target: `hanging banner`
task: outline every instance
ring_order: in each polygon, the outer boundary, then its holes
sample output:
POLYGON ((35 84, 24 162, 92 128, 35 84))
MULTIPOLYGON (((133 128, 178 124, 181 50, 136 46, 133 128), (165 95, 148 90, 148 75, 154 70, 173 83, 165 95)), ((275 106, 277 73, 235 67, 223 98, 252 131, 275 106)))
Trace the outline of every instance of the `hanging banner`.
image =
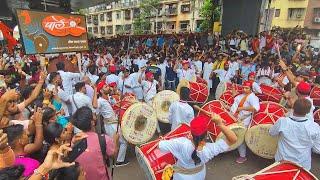
POLYGON ((45 54, 50 53, 73 52, 79 52, 88 50, 88 40, 86 24, 85 20, 85 16, 81 15, 67 14, 61 14, 29 10, 21 9, 17 9, 16 11, 18 19, 18 24, 23 44, 26 54, 45 54))

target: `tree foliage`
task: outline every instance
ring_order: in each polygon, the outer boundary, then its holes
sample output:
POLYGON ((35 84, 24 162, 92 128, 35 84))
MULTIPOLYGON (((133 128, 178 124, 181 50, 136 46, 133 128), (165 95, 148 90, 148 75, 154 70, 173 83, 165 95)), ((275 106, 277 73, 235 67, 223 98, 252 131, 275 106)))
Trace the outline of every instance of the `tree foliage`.
POLYGON ((142 0, 140 3, 140 11, 139 15, 134 18, 133 23, 133 28, 134 34, 143 34, 150 31, 151 29, 151 24, 150 17, 155 16, 155 8, 158 8, 160 3, 160 0, 142 0))
POLYGON ((213 28, 213 23, 220 20, 221 12, 221 8, 219 5, 215 5, 212 0, 204 0, 203 6, 201 7, 200 12, 200 17, 202 17, 204 19, 201 24, 200 27, 201 30, 203 31, 207 31, 213 28))

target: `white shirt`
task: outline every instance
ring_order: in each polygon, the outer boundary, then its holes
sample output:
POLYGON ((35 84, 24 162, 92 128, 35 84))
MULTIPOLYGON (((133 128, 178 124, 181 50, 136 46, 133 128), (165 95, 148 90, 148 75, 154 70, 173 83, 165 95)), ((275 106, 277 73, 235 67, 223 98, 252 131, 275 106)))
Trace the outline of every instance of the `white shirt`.
POLYGON ((120 85, 118 83, 120 79, 119 76, 118 76, 114 74, 109 74, 106 78, 106 83, 109 84, 115 82, 118 84, 116 85, 120 85))
POLYGON ((148 66, 146 65, 147 61, 146 59, 139 59, 141 60, 137 60, 136 63, 138 66, 140 70, 142 67, 148 66))
MULTIPOLYGON (((260 107, 259 98, 253 93, 251 93, 247 98, 243 105, 243 107, 247 107, 251 106, 257 111, 259 111, 260 107)), ((243 110, 239 112, 238 116, 239 118, 237 119, 242 119, 243 122, 246 127, 249 125, 252 117, 253 112, 243 110)), ((230 112, 233 114, 235 114, 237 109, 238 109, 239 104, 241 101, 245 96, 245 94, 241 94, 237 96, 236 96, 233 104, 230 109, 230 112)))
POLYGON ((261 35, 260 42, 260 46, 259 44, 260 49, 264 48, 266 45, 266 37, 262 36, 261 35))
POLYGON ((278 147, 277 151, 275 155, 275 161, 279 161, 286 160, 294 162, 304 167, 305 169, 310 170, 311 168, 311 153, 312 147, 316 153, 320 153, 320 128, 318 124, 312 121, 307 120, 307 116, 305 117, 300 117, 292 116, 290 117, 282 117, 270 128, 269 132, 271 136, 279 136, 278 147))
POLYGON ((212 63, 205 62, 203 70, 203 79, 205 79, 207 81, 209 89, 210 88, 212 88, 212 80, 210 80, 210 75, 212 71, 212 69, 213 63, 211 62, 212 63))
POLYGON ((214 70, 214 74, 215 73, 218 75, 220 82, 229 82, 232 80, 230 79, 234 77, 233 71, 231 69, 227 69, 229 70, 227 71, 223 69, 216 69, 218 70, 214 70))
POLYGON ((95 110, 93 108, 91 99, 86 95, 80 92, 76 92, 75 94, 69 97, 69 101, 71 102, 72 108, 72 113, 73 115, 76 111, 78 109, 85 106, 89 107, 91 110, 95 110))
POLYGON ((194 111, 193 109, 188 103, 184 102, 177 101, 172 103, 169 108, 169 114, 168 118, 169 122, 171 125, 171 130, 173 130, 179 126, 179 124, 183 123, 190 124, 191 121, 194 117, 194 111))
POLYGON ((103 116, 104 119, 113 120, 111 119, 116 120, 116 116, 113 110, 111 105, 110 105, 109 101, 101 97, 97 100, 98 104, 97 113, 103 116))
POLYGON ((311 103, 311 107, 310 112, 306 115, 308 119, 314 122, 314 117, 313 113, 315 109, 315 107, 313 103, 313 98, 312 100, 309 96, 305 98, 308 99, 311 103))
POLYGON ((253 82, 252 87, 253 92, 257 94, 262 94, 262 92, 261 88, 259 84, 255 82, 253 82))
POLYGON ((184 137, 179 137, 181 138, 177 138, 169 140, 163 140, 159 142, 159 148, 161 152, 168 152, 172 153, 177 160, 176 165, 183 168, 189 169, 204 165, 203 170, 198 173, 190 175, 186 175, 182 174, 174 173, 173 180, 204 180, 206 175, 206 169, 205 164, 210 160, 219 154, 228 150, 229 146, 225 141, 221 139, 213 143, 206 143, 206 144, 201 151, 197 151, 197 154, 201 161, 196 167, 191 156, 195 148, 192 142, 188 139, 184 137))
POLYGON ((198 74, 202 74, 202 67, 203 63, 199 60, 195 61, 193 61, 193 65, 195 66, 196 72, 198 74))
POLYGON ((158 83, 156 80, 152 80, 154 81, 152 82, 144 80, 141 83, 143 89, 143 93, 145 102, 150 102, 152 99, 157 93, 157 88, 156 88, 158 83))
POLYGON ((94 83, 95 84, 99 78, 100 77, 96 75, 92 75, 91 73, 88 73, 87 75, 91 82, 92 83, 94 83))
POLYGON ((63 90, 59 87, 58 86, 58 91, 57 96, 61 99, 62 109, 64 110, 66 118, 67 117, 69 116, 69 111, 68 107, 67 102, 69 102, 69 94, 68 94, 63 90))
POLYGON ((61 77, 62 81, 63 88, 64 90, 68 95, 72 95, 73 93, 73 85, 75 81, 79 81, 81 77, 81 74, 80 73, 76 73, 61 71, 62 70, 58 71, 61 77))
POLYGON ((180 82, 183 78, 184 79, 188 81, 193 81, 195 77, 195 71, 192 69, 185 70, 183 69, 178 69, 177 71, 177 75, 179 79, 180 82))
POLYGON ((119 79, 118 84, 117 86, 120 92, 124 92, 123 93, 123 94, 128 93, 133 93, 132 87, 131 80, 128 76, 127 79, 126 77, 123 84, 123 79, 119 79), (124 86, 124 87, 121 86, 125 85, 124 86), (123 87, 123 91, 122 90, 123 87), (127 86, 129 87, 126 87, 127 86))
POLYGON ((232 72, 235 76, 236 74, 236 70, 237 72, 240 68, 239 63, 235 61, 234 62, 230 62, 229 67, 229 68, 232 72))

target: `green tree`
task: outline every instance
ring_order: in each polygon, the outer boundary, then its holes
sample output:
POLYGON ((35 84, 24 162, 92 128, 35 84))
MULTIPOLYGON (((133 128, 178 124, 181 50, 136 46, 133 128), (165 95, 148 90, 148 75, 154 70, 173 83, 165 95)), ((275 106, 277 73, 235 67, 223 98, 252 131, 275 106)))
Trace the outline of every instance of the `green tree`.
POLYGON ((151 22, 150 17, 154 16, 155 8, 158 8, 160 3, 160 0, 142 0, 139 5, 140 11, 139 15, 134 18, 133 23, 133 28, 134 34, 143 34, 147 31, 151 30, 151 22))
POLYGON ((212 0, 204 0, 203 6, 201 7, 200 12, 200 17, 202 17, 204 19, 201 24, 200 27, 201 30, 203 31, 207 31, 212 29, 213 25, 213 23, 220 20, 221 12, 221 6, 217 5, 214 4, 212 0))

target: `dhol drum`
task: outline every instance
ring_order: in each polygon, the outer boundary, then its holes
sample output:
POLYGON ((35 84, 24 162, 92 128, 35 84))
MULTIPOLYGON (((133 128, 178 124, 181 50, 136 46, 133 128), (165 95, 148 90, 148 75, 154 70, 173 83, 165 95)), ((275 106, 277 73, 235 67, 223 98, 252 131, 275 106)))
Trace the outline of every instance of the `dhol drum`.
MULTIPOLYGON (((211 113, 215 113, 221 116, 225 121, 226 126, 228 126, 231 130, 235 132, 238 138, 237 142, 233 145, 231 146, 229 150, 233 150, 240 146, 244 141, 244 137, 246 130, 246 129, 241 123, 237 123, 237 121, 234 116, 229 113, 228 110, 226 110, 221 102, 217 100, 215 100, 207 103, 201 108, 206 111, 211 113)), ((218 127, 211 121, 210 120, 208 127, 208 132, 209 136, 212 141, 213 142, 219 139, 224 139, 226 138, 221 131, 219 127, 218 127)), ((198 115, 207 115, 202 112, 199 112, 198 115)))
POLYGON ((161 137, 156 140, 147 143, 135 148, 136 156, 138 160, 138 162, 142 168, 146 176, 146 180, 161 180, 162 178, 162 174, 164 170, 167 165, 172 165, 176 163, 176 159, 175 158, 170 152, 162 153, 158 147, 160 140, 169 140, 174 138, 185 137, 191 139, 192 136, 190 131, 190 127, 186 124, 181 124, 179 127, 165 135, 166 136, 161 137))
POLYGON ((283 98, 283 94, 280 90, 273 87, 261 84, 260 87, 262 91, 262 94, 257 94, 257 97, 262 101, 270 101, 278 103, 280 103, 281 99, 283 98))
POLYGON ((153 107, 156 112, 157 117, 159 121, 165 123, 169 123, 168 117, 169 115, 169 108, 172 103, 176 101, 179 101, 180 99, 179 95, 176 92, 168 90, 164 90, 156 94, 156 95, 153 100, 153 107))
POLYGON ((280 163, 281 162, 277 162, 269 166, 254 174, 246 175, 242 175, 232 178, 232 180, 318 180, 318 178, 310 172, 306 170, 302 167, 294 163, 290 162, 286 162, 280 163))
POLYGON ((113 98, 116 102, 116 104, 112 105, 113 110, 114 110, 116 115, 119 115, 119 110, 120 112, 120 120, 122 119, 123 115, 128 108, 133 104, 137 102, 138 102, 135 95, 131 93, 125 93, 122 100, 120 100, 120 96, 118 95, 114 95, 112 96, 113 98))
POLYGON ((207 81, 202 78, 198 76, 196 78, 196 82, 199 83, 201 83, 207 85, 207 81))
POLYGON ((190 89, 190 97, 191 101, 195 102, 196 103, 202 103, 206 102, 209 96, 209 91, 206 84, 199 83, 195 82, 190 82, 185 80, 181 80, 177 88, 177 93, 180 94, 180 91, 181 87, 186 87, 190 89))
POLYGON ((150 140, 153 136, 156 130, 157 126, 157 121, 156 114, 153 108, 145 103, 136 103, 132 105, 125 111, 125 112, 122 118, 121 125, 122 134, 125 139, 130 143, 135 145, 144 143, 150 140))
POLYGON ((254 114, 251 122, 245 136, 245 141, 249 149, 255 154, 261 157, 268 159, 273 159, 277 149, 278 139, 277 137, 272 137, 269 133, 270 128, 280 117, 284 117, 287 112, 286 108, 277 103, 271 102, 260 102, 260 110, 254 114))
POLYGON ((235 96, 233 96, 233 94, 231 90, 228 90, 221 95, 219 100, 223 102, 224 103, 226 108, 228 109, 226 110, 230 110, 231 106, 233 105, 235 96))
POLYGON ((318 123, 320 126, 320 109, 319 109, 315 111, 314 114, 314 121, 318 123))
POLYGON ((216 90, 215 98, 218 100, 222 95, 224 93, 228 90, 232 90, 234 88, 237 93, 242 93, 243 91, 243 87, 240 85, 235 83, 225 82, 220 82, 217 87, 216 90))
POLYGON ((320 87, 318 86, 314 86, 311 91, 310 94, 311 99, 313 99, 313 102, 314 106, 319 107, 320 107, 320 87))

